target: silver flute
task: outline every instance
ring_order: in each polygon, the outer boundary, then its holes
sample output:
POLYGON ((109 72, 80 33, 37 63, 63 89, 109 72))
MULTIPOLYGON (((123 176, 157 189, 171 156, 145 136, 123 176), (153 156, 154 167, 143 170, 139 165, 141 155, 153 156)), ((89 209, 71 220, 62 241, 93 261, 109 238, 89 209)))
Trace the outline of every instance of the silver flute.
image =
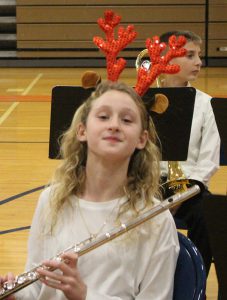
MULTIPOLYGON (((178 205, 183 202, 192 197, 200 193, 202 191, 198 185, 194 185, 185 191, 181 193, 174 194, 173 196, 169 197, 139 216, 131 220, 125 224, 122 223, 119 227, 114 228, 108 232, 101 235, 94 239, 87 239, 79 243, 73 245, 69 247, 54 257, 49 260, 63 261, 61 257, 64 253, 69 252, 73 252, 78 254, 79 257, 102 245, 110 241, 134 228, 159 214, 164 211, 178 205)), ((45 268, 51 271, 55 270, 50 268, 45 267, 40 264, 34 268, 17 276, 14 281, 8 281, 4 283, 2 287, 0 287, 0 300, 3 299, 40 279, 40 275, 36 272, 38 268, 45 268)))

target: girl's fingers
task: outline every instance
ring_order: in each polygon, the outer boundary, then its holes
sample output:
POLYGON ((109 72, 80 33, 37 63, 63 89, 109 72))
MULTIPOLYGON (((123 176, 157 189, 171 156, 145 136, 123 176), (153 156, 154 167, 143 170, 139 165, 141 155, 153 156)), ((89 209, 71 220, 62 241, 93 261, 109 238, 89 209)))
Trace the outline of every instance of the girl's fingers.
POLYGON ((14 274, 10 272, 9 272, 7 276, 7 280, 9 281, 13 281, 15 278, 14 274))
POLYGON ((0 285, 1 287, 4 283, 5 282, 10 281, 14 281, 15 277, 13 273, 9 272, 8 274, 3 277, 0 276, 0 285))
MULTIPOLYGON (((5 282, 9 282, 14 281, 15 277, 13 274, 14 273, 8 273, 6 276, 2 277, 0 277, 0 287, 3 286, 3 285, 5 282)), ((5 299, 8 300, 15 300, 15 296, 13 295, 9 296, 5 299)))
POLYGON ((54 280, 60 281, 60 274, 57 273, 53 271, 49 271, 41 268, 40 267, 37 271, 38 274, 41 275, 42 280, 44 277, 44 279, 46 278, 50 278, 54 280))
POLYGON ((78 255, 74 253, 64 253, 61 257, 63 261, 52 260, 43 262, 43 268, 41 267, 37 269, 37 272, 40 276, 40 281, 50 287, 56 289, 61 290, 65 295, 67 299, 86 299, 87 287, 81 278, 77 268, 78 255))
POLYGON ((65 253, 61 256, 63 260, 65 260, 69 266, 75 267, 77 264, 78 260, 78 256, 77 254, 72 252, 67 252, 69 253, 65 253))
POLYGON ((70 275, 71 275, 72 272, 75 272, 76 267, 78 259, 78 255, 74 253, 66 253, 61 256, 62 260, 63 261, 52 260, 43 262, 44 269, 40 268, 39 270, 38 268, 38 273, 42 274, 42 275, 46 272, 44 271, 48 271, 48 268, 55 269, 53 270, 57 269, 61 270, 63 274, 70 275), (44 268, 46 267, 47 269, 44 268))
POLYGON ((76 254, 72 253, 68 253, 63 255, 62 256, 63 261, 61 262, 53 260, 49 261, 45 261, 43 264, 44 268, 40 268, 36 271, 42 276, 43 279, 48 280, 54 280, 59 282, 66 283, 68 282, 68 277, 72 276, 76 278, 77 276, 76 264, 77 264, 78 257, 76 254), (47 269, 58 270, 62 271, 60 272, 62 273, 54 272, 47 269))

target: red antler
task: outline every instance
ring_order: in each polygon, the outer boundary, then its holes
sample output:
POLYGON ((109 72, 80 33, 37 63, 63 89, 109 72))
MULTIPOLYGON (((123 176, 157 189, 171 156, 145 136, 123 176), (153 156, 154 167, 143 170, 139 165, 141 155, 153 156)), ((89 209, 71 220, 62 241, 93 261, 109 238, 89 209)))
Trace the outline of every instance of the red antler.
POLYGON ((173 74, 179 72, 180 68, 178 65, 172 65, 168 64, 170 60, 176 57, 180 57, 185 55, 187 49, 181 48, 186 44, 186 39, 184 36, 180 36, 178 39, 174 36, 169 37, 169 49, 165 56, 161 56, 161 52, 166 48, 166 43, 160 43, 159 37, 155 36, 152 40, 150 39, 146 39, 146 47, 147 47, 151 63, 149 71, 142 67, 139 68, 137 79, 137 83, 135 89, 138 94, 143 96, 150 86, 159 75, 163 73, 173 74))
POLYGON ((106 33, 106 42, 100 37, 95 36, 93 39, 94 43, 106 54, 108 80, 117 81, 120 74, 126 65, 126 61, 122 58, 117 59, 117 56, 120 51, 125 48, 127 44, 131 42, 136 37, 136 33, 134 30, 134 25, 129 25, 125 30, 122 26, 118 30, 118 37, 116 41, 114 38, 114 28, 120 23, 121 17, 117 15, 112 11, 109 10, 104 13, 105 19, 99 18, 97 22, 102 30, 106 33))

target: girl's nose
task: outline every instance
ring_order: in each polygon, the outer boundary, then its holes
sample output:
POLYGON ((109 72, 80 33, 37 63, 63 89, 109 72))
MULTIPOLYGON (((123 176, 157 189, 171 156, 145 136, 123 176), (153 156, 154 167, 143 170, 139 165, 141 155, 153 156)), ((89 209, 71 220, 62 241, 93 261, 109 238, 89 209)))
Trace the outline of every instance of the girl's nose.
POLYGON ((108 125, 109 129, 109 130, 114 131, 118 131, 120 127, 118 118, 111 118, 108 125))

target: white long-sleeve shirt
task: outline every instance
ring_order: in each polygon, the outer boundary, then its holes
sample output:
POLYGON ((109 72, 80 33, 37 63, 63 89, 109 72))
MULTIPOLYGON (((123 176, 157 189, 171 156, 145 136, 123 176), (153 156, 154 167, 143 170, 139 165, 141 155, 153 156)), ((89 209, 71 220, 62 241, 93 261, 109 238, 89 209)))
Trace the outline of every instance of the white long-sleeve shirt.
MULTIPOLYGON (((168 300, 172 299, 174 276, 175 268, 179 251, 178 237, 173 219, 169 211, 164 212, 129 232, 106 244, 99 247, 83 256, 79 257, 78 268, 81 275, 88 288, 86 300, 168 300)), ((77 243, 89 237, 87 228, 94 233, 103 228, 104 233, 114 226, 113 221, 116 216, 118 203, 127 200, 123 198, 105 202, 91 202, 75 197, 71 197, 71 206, 66 206, 59 216, 55 234, 47 236, 41 234, 42 224, 42 216, 44 212, 44 207, 48 203, 50 188, 42 191, 33 220, 31 228, 28 246, 28 257, 26 269, 29 270, 44 260, 52 257, 76 242, 77 243), (78 201, 83 214, 82 218, 78 207, 78 201), (84 219, 87 223, 85 227, 84 219), (103 225, 105 221, 107 225, 103 225)), ((30 300, 65 300, 66 298, 62 292, 46 286, 39 281, 37 281, 15 294, 17 299, 30 300)), ((159 200, 155 200, 157 205, 159 200)))
MULTIPOLYGON (((198 180, 208 186, 209 181, 212 176, 217 170, 219 166, 220 158, 220 138, 217 127, 212 107, 210 102, 211 98, 209 95, 197 89, 196 92, 193 116, 188 151, 188 157, 186 161, 180 162, 181 167, 186 177, 192 179, 198 180)), ((167 173, 167 163, 162 161, 161 168, 163 173, 167 173)))

